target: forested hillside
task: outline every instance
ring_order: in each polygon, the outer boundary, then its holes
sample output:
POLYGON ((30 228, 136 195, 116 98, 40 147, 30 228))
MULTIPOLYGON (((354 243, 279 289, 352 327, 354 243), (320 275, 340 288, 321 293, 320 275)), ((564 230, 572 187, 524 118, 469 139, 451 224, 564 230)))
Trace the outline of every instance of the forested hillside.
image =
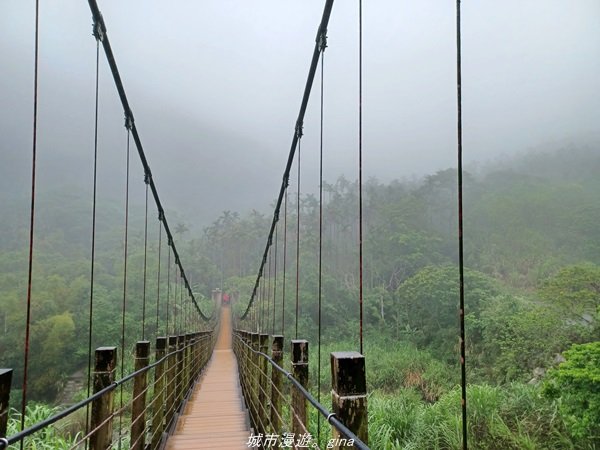
MULTIPOLYGON (((531 154, 465 174, 465 232, 467 348, 471 433, 477 448, 596 448, 600 443, 600 225, 600 151, 567 149, 560 152, 531 154)), ((373 448, 455 448, 458 443, 459 392, 457 386, 458 303, 456 171, 451 168, 416 180, 383 183, 371 178, 364 187, 364 259, 366 354, 373 448)), ((77 192, 56 191, 41 196, 35 251, 31 374, 31 397, 52 403, 67 375, 86 366, 87 356, 90 238, 90 200, 77 192)), ((328 377, 327 350, 357 348, 358 310, 358 212, 356 183, 341 178, 325 186, 323 261, 323 297, 324 371, 319 375, 312 363, 311 380, 320 375, 326 389, 328 377)), ((226 211, 198 236, 189 231, 190 224, 179 223, 174 231, 182 259, 198 295, 208 297, 212 288, 220 286, 232 295, 238 312, 245 308, 255 279, 271 217, 254 209, 250 213, 226 211)), ((11 213, 0 215, 0 306, 3 336, 0 342, 0 366, 15 367, 16 388, 20 381, 27 266, 26 223, 11 213)), ((120 343, 120 303, 123 292, 123 205, 108 201, 100 206, 96 273, 94 346, 120 343)), ((315 343, 317 316, 318 199, 309 194, 300 196, 299 334, 315 343)), ((297 208, 295 191, 290 190, 287 200, 287 230, 282 216, 277 232, 277 260, 270 263, 269 286, 278 285, 274 305, 278 318, 282 313, 284 247, 286 256, 285 339, 291 338, 295 323, 297 208)), ((134 207, 129 241, 130 301, 126 319, 133 343, 141 312, 140 286, 143 269, 143 210, 134 207)), ((148 260, 150 304, 156 308, 158 229, 150 231, 148 260)), ((3 193, 5 212, 28 200, 3 193)), ((165 299, 167 274, 163 269, 160 296, 165 299)), ((273 307, 273 294, 266 294, 262 299, 273 307)), ((166 268, 167 255, 163 250, 160 263, 166 268)), ((150 336, 165 332, 149 328, 150 336)))

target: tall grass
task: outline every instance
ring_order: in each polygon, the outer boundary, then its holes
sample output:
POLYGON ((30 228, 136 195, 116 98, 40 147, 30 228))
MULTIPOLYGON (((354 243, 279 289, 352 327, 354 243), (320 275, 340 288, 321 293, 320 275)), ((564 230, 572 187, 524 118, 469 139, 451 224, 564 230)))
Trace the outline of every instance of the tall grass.
MULTIPOLYGON (((404 341, 390 341, 381 337, 377 339, 371 339, 365 342, 364 351, 366 358, 367 386, 369 391, 378 390, 391 393, 403 388, 414 388, 425 402, 435 402, 442 395, 450 390, 458 381, 454 379, 455 373, 448 364, 439 361, 426 351, 417 349, 414 344, 404 341)), ((321 351, 321 371, 320 375, 322 392, 329 392, 331 386, 330 353, 336 351, 345 351, 354 349, 356 345, 348 340, 323 345, 321 351)), ((310 374, 310 385, 316 388, 317 382, 317 353, 315 349, 311 349, 309 362, 310 374)))
MULTIPOLYGON (((472 385, 468 387, 468 437, 471 449, 492 450, 513 450, 594 448, 582 443, 574 443, 569 436, 559 416, 556 404, 542 397, 538 387, 515 383, 505 386, 472 385)), ((462 446, 461 429, 460 389, 456 387, 440 397, 437 402, 430 404, 422 401, 415 389, 404 389, 391 395, 380 391, 371 394, 369 400, 369 444, 371 448, 387 450, 405 449, 460 450, 462 446)))
MULTIPOLYGON (((72 424, 67 418, 57 423, 42 430, 32 436, 25 439, 23 448, 26 450, 69 450, 77 440, 80 433, 79 431, 71 431, 72 424)), ((58 412, 60 408, 54 408, 44 404, 31 404, 26 407, 25 424, 26 429, 50 417, 58 412)), ((13 409, 9 418, 8 423, 7 435, 11 436, 20 432, 21 417, 21 413, 13 409)), ((15 444, 9 447, 11 450, 15 450, 19 448, 19 444, 15 444)))

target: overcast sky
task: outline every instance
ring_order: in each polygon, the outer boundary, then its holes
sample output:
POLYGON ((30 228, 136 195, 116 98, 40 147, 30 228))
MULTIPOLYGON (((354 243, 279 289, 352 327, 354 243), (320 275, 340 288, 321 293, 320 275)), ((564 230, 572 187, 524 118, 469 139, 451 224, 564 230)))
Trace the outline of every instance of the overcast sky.
MULTIPOLYGON (((158 189, 167 207, 189 205, 193 217, 209 222, 222 210, 266 210, 279 189, 324 2, 320 0, 205 0, 201 1, 99 0, 115 55, 158 189)), ((467 163, 484 162, 530 149, 549 147, 567 142, 598 143, 600 110, 600 0, 471 0, 463 2, 464 153, 467 163)), ((432 172, 456 165, 455 3, 448 0, 364 0, 364 175, 387 180, 432 172)), ((95 49, 88 3, 83 0, 41 1, 39 154, 41 186, 58 175, 69 182, 90 183, 93 136, 95 49)), ((356 179, 358 120, 358 1, 339 0, 334 3, 325 55, 325 178, 332 181, 341 174, 356 179)), ((21 176, 24 187, 28 181, 31 135, 34 1, 3 0, 0 6, 0 165, 21 176)), ((122 111, 103 53, 101 53, 100 122, 100 182, 116 187, 122 180, 125 140, 122 111)), ((303 141, 303 183, 309 190, 316 190, 318 139, 318 81, 308 108, 303 141)), ((133 161, 134 177, 141 179, 138 160, 133 161)))

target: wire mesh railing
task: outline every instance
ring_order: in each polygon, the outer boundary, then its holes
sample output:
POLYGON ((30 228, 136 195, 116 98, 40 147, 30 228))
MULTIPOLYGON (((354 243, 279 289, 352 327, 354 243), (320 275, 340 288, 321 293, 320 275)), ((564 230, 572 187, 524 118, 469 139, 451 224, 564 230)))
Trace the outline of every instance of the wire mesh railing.
POLYGON ((237 359, 241 389, 253 429, 247 445, 256 448, 264 448, 280 446, 287 448, 350 448, 367 449, 367 402, 364 365, 364 357, 356 352, 346 352, 332 353, 332 413, 317 401, 308 390, 308 342, 304 340, 291 340, 291 373, 283 368, 283 336, 278 336, 234 330, 233 347, 237 359), (321 417, 330 425, 327 429, 320 430, 321 417), (268 354, 271 339, 271 357, 268 354))
MULTIPOLYGON (((25 449, 52 448, 75 450, 85 449, 96 450, 114 449, 155 450, 161 449, 168 435, 175 427, 176 422, 194 385, 210 358, 215 344, 217 329, 156 338, 154 362, 150 363, 150 341, 138 341, 133 357, 134 371, 120 379, 116 380, 117 360, 117 347, 101 347, 95 350, 95 365, 93 375, 93 395, 11 436, 0 438, 0 449, 15 449, 21 447, 25 449), (89 421, 86 425, 86 408, 90 408, 89 421), (59 436, 53 442, 49 443, 49 436, 59 436), (40 447, 39 443, 45 441, 47 445, 40 447)), ((8 410, 8 403, 1 402, 2 415, 8 410)))

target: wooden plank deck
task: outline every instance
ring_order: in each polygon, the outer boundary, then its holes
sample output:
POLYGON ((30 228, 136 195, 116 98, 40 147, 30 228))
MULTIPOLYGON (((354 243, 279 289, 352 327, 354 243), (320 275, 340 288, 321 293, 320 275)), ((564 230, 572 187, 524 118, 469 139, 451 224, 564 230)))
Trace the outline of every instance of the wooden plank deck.
POLYGON ((238 379, 237 365, 232 347, 231 312, 229 307, 223 307, 221 311, 221 326, 216 346, 208 367, 201 381, 197 386, 178 421, 176 427, 176 432, 168 439, 166 449, 171 450, 212 449, 235 450, 247 449, 247 444, 250 433, 246 417, 246 411, 243 407, 241 392, 238 379))

